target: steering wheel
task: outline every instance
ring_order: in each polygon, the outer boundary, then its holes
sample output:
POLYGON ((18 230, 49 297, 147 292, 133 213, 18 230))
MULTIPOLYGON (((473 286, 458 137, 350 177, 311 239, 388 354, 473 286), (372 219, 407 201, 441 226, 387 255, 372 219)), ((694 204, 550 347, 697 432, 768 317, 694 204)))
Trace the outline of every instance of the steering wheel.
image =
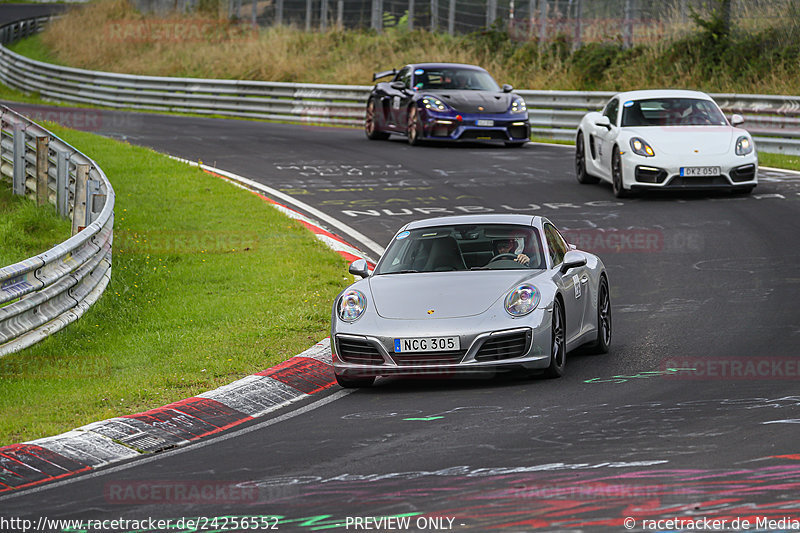
POLYGON ((488 263, 494 262, 498 260, 505 259, 516 260, 517 256, 516 254, 510 253, 501 253, 503 254, 499 254, 491 259, 488 263))

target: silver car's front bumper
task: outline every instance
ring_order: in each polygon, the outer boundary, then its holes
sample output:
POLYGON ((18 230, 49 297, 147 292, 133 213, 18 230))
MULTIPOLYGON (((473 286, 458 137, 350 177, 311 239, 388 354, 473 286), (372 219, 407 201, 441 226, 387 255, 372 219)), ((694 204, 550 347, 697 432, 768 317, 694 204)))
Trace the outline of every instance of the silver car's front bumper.
POLYGON ((387 375, 421 376, 430 374, 441 376, 491 373, 501 371, 531 371, 546 368, 550 362, 551 330, 551 311, 537 310, 524 320, 505 318, 495 321, 492 328, 476 328, 465 332, 465 323, 473 321, 462 319, 449 319, 424 321, 408 320, 386 321, 381 331, 391 328, 392 335, 374 334, 366 328, 360 331, 350 325, 345 325, 343 332, 334 328, 331 339, 334 369, 337 375, 351 378, 387 375), (394 353, 395 339, 413 337, 454 336, 460 337, 460 350, 449 352, 394 353))

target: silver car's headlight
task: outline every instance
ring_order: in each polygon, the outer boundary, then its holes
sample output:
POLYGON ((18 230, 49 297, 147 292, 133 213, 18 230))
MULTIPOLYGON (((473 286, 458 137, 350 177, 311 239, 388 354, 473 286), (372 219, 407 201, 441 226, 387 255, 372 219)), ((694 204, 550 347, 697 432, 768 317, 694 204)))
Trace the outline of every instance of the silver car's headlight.
POLYGON ((531 285, 523 284, 511 291, 507 296, 505 300, 505 309, 511 316, 518 317, 526 315, 533 311, 540 302, 540 294, 537 288, 531 285))
POLYGON ((630 140, 630 144, 633 152, 639 155, 646 157, 653 157, 655 154, 653 149, 647 142, 640 138, 635 137, 630 140))
POLYGON ((745 136, 741 136, 737 139, 735 151, 736 155, 742 156, 750 154, 753 150, 753 145, 749 137, 745 136))
POLYGON ((351 323, 359 319, 363 314, 366 309, 367 300, 364 294, 360 290, 350 289, 343 293, 338 304, 338 315, 340 319, 346 322, 351 323))
POLYGON ((511 104, 511 110, 510 108, 511 113, 520 113, 527 112, 526 102, 521 98, 515 98, 511 104))

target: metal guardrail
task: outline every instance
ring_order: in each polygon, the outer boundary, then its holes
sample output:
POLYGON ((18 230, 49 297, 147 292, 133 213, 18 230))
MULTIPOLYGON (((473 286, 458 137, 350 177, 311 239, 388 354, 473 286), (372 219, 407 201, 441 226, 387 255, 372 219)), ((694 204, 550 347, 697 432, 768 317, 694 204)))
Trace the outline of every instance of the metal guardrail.
POLYGON ((0 179, 10 181, 15 194, 29 196, 40 204, 50 203, 55 205, 61 215, 72 218, 73 236, 62 243, 41 254, 0 269, 0 356, 18 351, 39 341, 76 320, 100 297, 110 280, 113 228, 114 191, 102 170, 96 163, 50 132, 8 108, 0 105, 2 133, 0 140, 0 179))
MULTIPOLYGON (((54 65, 29 59, 0 46, 0 81, 25 92, 35 92, 46 98, 66 102, 85 103, 115 108, 128 108, 333 125, 362 126, 366 102, 371 86, 333 85, 143 76, 86 70, 54 65)), ((745 128, 751 132, 760 151, 800 155, 800 96, 712 94, 726 114, 739 113, 745 117, 745 128)), ((518 90, 527 101, 533 136, 572 141, 580 119, 586 112, 600 110, 613 92, 544 91, 518 90)), ((48 18, 42 17, 15 22, 0 28, 0 39, 3 43, 39 31, 48 18)))

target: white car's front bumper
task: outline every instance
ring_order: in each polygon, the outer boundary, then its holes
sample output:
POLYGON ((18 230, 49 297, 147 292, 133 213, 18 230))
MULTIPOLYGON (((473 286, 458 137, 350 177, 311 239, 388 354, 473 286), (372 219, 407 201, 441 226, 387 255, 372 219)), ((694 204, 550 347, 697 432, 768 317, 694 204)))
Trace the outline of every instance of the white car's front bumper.
POLYGON ((747 156, 719 156, 694 154, 678 159, 674 156, 642 157, 628 150, 622 156, 623 185, 627 189, 641 190, 648 189, 679 190, 737 189, 748 190, 757 185, 758 160, 755 151, 747 156), (681 170, 688 167, 719 167, 719 174, 702 176, 683 176, 681 170))

